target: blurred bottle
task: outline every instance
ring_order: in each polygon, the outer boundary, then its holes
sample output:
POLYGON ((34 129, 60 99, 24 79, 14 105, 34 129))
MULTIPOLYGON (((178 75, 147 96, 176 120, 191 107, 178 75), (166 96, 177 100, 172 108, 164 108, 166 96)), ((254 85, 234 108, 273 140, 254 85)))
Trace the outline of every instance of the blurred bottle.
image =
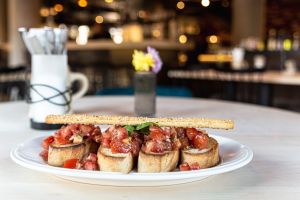
POLYGON ((279 30, 277 35, 276 44, 276 50, 280 51, 284 50, 284 41, 285 31, 283 30, 279 30))
POLYGON ((292 49, 295 51, 299 50, 300 45, 299 36, 299 32, 295 32, 293 35, 293 40, 292 49))
POLYGON ((274 29, 270 29, 268 34, 267 45, 267 50, 270 51, 275 51, 276 49, 277 44, 276 35, 276 30, 274 29))

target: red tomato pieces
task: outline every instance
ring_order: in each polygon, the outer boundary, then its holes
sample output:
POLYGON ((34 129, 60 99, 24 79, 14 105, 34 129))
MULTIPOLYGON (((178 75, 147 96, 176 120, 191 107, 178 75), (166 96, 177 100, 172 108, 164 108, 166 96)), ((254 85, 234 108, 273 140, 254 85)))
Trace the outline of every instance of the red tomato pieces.
POLYGON ((209 138, 206 134, 201 131, 198 130, 194 128, 187 128, 186 131, 186 135, 191 143, 191 145, 195 148, 200 149, 204 149, 208 147, 209 138))
POLYGON ((75 169, 77 165, 77 163, 80 161, 78 159, 74 158, 75 159, 70 159, 65 161, 63 166, 64 168, 75 169))
POLYGON ((197 170, 201 169, 199 164, 197 163, 192 163, 190 166, 191 170, 197 170))
POLYGON ((127 153, 131 151, 131 144, 123 143, 122 141, 116 140, 114 142, 113 140, 110 144, 111 152, 114 153, 127 153))
POLYGON ((193 140, 194 138, 198 133, 197 129, 193 128, 187 128, 186 130, 186 134, 189 140, 193 140))
POLYGON ((127 130, 125 128, 121 127, 116 127, 113 131, 111 135, 111 140, 122 140, 127 138, 128 136, 127 130))
POLYGON ((87 161, 83 163, 83 169, 86 170, 94 170, 92 171, 98 170, 98 164, 95 162, 91 161, 87 161))
POLYGON ((86 160, 92 161, 93 162, 97 162, 97 155, 93 153, 90 153, 86 158, 86 160))
POLYGON ((43 140, 42 145, 42 146, 44 149, 48 149, 50 144, 53 142, 54 142, 54 137, 52 136, 51 136, 47 137, 47 138, 43 140))
POLYGON ((182 163, 184 164, 180 164, 179 167, 180 171, 190 171, 191 169, 189 165, 187 164, 189 163, 182 163))
POLYGON ((196 135, 192 141, 193 146, 196 148, 200 149, 204 149, 208 147, 208 143, 209 139, 207 135, 206 134, 202 134, 200 135, 196 135))
POLYGON ((180 164, 179 167, 180 171, 184 171, 197 170, 201 169, 199 164, 196 162, 194 163, 193 163, 190 165, 187 163, 180 164))
POLYGON ((39 154, 46 163, 48 160, 48 149, 45 149, 39 154))
POLYGON ((120 126, 111 126, 102 134, 102 138, 101 145, 106 148, 110 148, 113 154, 114 153, 125 153, 132 152, 133 155, 136 156, 138 155, 142 141, 139 134, 138 133, 134 133, 133 132, 131 136, 129 136, 127 131, 124 127, 120 126))
POLYGON ((72 142, 71 140, 72 136, 78 134, 82 136, 83 137, 90 138, 97 142, 100 142, 101 138, 101 132, 99 127, 95 127, 94 125, 84 125, 76 124, 72 124, 70 125, 61 127, 55 134, 54 136, 55 140, 55 142, 62 145, 67 144, 71 144, 72 142))
POLYGON ((149 138, 151 138, 153 140, 157 140, 162 141, 167 139, 167 132, 166 132, 159 127, 157 126, 150 126, 149 130, 150 130, 149 138))
POLYGON ((144 152, 149 153, 153 152, 154 153, 162 153, 166 151, 170 151, 174 149, 177 149, 178 145, 175 143, 176 139, 176 137, 171 138, 172 134, 174 136, 171 129, 163 129, 157 126, 150 126, 149 131, 150 129, 150 134, 147 136, 145 136, 145 144, 143 147, 144 152))

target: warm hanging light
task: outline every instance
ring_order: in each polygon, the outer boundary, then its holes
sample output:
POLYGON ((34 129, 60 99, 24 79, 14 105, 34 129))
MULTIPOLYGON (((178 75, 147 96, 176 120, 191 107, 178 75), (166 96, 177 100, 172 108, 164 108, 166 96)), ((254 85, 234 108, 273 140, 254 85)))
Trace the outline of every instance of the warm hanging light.
POLYGON ((113 3, 113 0, 105 0, 106 3, 113 3))
POLYGON ((210 4, 210 0, 201 0, 201 5, 204 7, 208 7, 210 4))
POLYGON ((180 35, 178 39, 180 43, 185 44, 187 41, 187 36, 183 34, 184 35, 180 35))
POLYGON ((79 0, 78 2, 78 6, 83 7, 87 7, 88 3, 87 0, 79 0))
POLYGON ((49 15, 49 9, 45 7, 42 7, 40 10, 40 15, 43 17, 48 17, 49 15))
POLYGON ((101 15, 99 15, 95 17, 95 22, 99 24, 103 23, 104 19, 101 15))
POLYGON ((178 9, 184 9, 185 5, 186 4, 182 1, 179 1, 176 6, 177 6, 178 9))
POLYGON ((212 35, 208 37, 208 42, 213 44, 218 43, 218 37, 216 35, 212 35))
POLYGON ((62 4, 55 4, 54 9, 56 12, 62 12, 64 8, 62 4))

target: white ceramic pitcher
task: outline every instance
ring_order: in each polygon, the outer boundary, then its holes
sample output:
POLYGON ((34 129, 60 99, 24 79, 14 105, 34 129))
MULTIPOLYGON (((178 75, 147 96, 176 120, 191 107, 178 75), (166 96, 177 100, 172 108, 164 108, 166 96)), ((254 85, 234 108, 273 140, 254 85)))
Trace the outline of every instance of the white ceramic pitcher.
POLYGON ((80 73, 74 73, 70 72, 67 62, 67 55, 32 55, 32 64, 30 84, 30 104, 29 117, 33 123, 45 123, 45 117, 50 114, 63 114, 72 113, 72 109, 71 102, 83 96, 87 92, 88 88, 88 79, 84 74, 80 73), (76 93, 72 94, 70 89, 72 84, 75 80, 80 82, 80 88, 76 93))

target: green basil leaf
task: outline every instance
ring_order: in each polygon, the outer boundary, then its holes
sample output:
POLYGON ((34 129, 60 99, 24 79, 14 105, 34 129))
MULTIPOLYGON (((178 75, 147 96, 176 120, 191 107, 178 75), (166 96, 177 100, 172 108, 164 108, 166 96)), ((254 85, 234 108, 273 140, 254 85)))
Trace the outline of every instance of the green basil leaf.
POLYGON ((127 131, 129 136, 134 132, 136 128, 134 126, 130 125, 125 125, 124 127, 127 131))
POLYGON ((153 122, 147 122, 140 124, 136 126, 136 130, 141 130, 148 127, 148 128, 153 125, 157 125, 153 122))
POLYGON ((150 126, 154 125, 158 126, 156 123, 152 122, 147 122, 136 126, 136 130, 144 134, 145 135, 149 135, 150 131, 150 129, 149 131, 150 126))

